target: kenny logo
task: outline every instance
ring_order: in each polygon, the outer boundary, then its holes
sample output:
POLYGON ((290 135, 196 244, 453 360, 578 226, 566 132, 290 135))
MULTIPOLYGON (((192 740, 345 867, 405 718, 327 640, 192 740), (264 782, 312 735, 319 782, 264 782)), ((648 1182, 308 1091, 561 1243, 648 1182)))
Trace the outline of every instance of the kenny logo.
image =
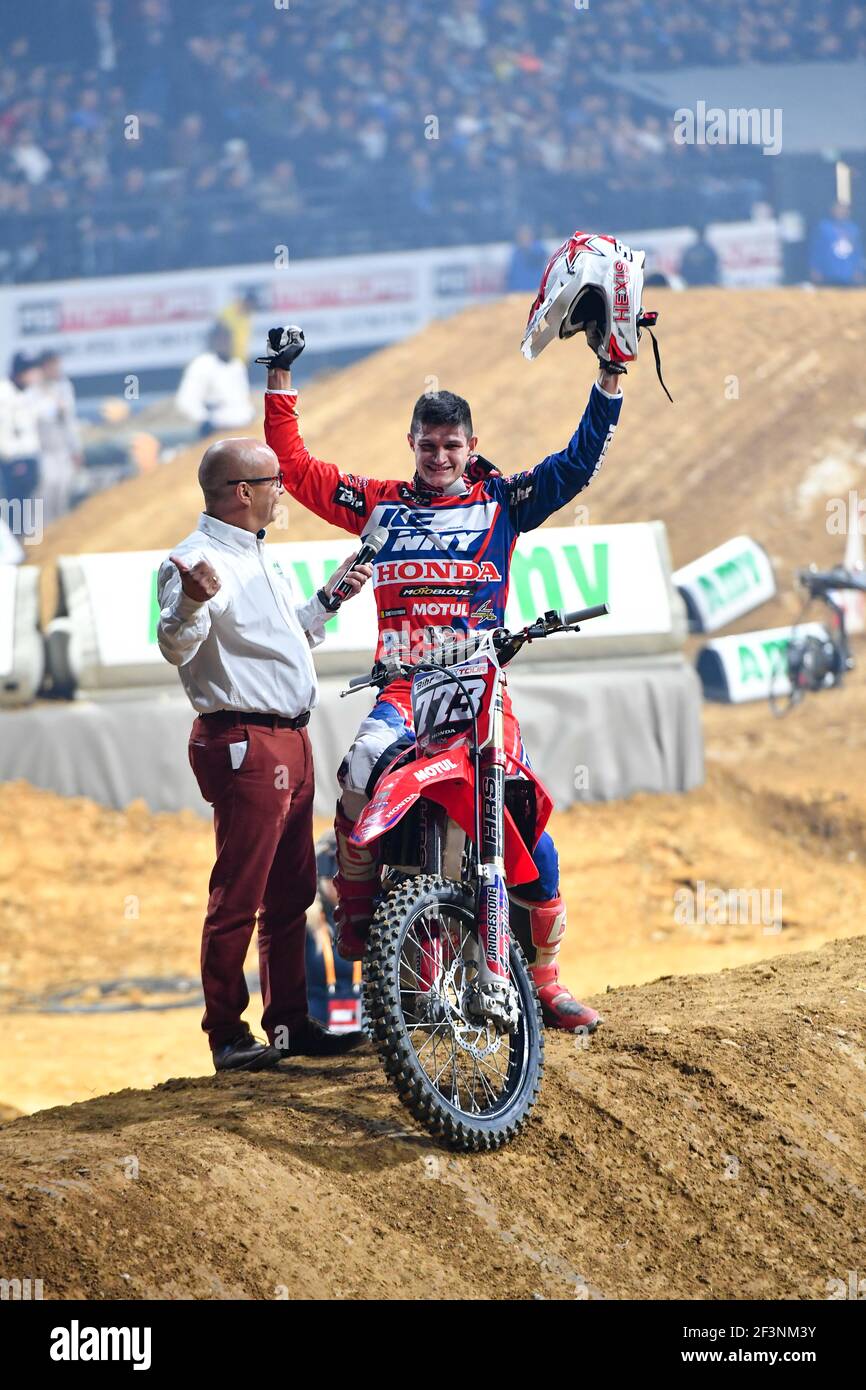
POLYGON ((422 782, 430 779, 440 774, 449 771, 458 770, 458 766, 452 759, 440 759, 415 772, 414 775, 417 781, 422 782))
POLYGON ((423 535, 423 530, 434 532, 440 540, 451 548, 465 551, 471 541, 470 537, 485 535, 495 522, 499 511, 499 504, 493 500, 464 506, 456 505, 434 508, 409 507, 383 503, 373 509, 365 529, 365 534, 379 526, 384 526, 390 533, 390 548, 396 551, 437 549, 428 537, 423 535))
MULTIPOLYGON (((391 544, 391 553, 406 552, 416 553, 431 552, 441 553, 440 546, 434 543, 431 537, 414 534, 398 534, 391 544)), ((464 531, 439 532, 439 540, 456 553, 469 551, 475 543, 486 532, 478 530, 464 531)))

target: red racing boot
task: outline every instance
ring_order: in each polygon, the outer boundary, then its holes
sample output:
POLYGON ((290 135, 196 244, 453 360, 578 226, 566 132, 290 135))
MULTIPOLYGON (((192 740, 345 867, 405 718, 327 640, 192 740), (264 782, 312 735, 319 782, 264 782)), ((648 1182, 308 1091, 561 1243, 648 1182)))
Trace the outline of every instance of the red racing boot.
POLYGON ((346 815, 341 802, 338 801, 334 823, 338 869, 333 882, 339 898, 334 917, 337 927, 336 945, 341 958, 354 961, 362 959, 373 914, 375 900, 380 888, 380 868, 378 856, 368 848, 353 845, 349 839, 355 825, 346 815))
POLYGON ((529 969, 538 993, 546 1026, 569 1031, 593 1032, 601 1020, 597 1012, 579 1002, 559 980, 558 955, 566 927, 566 908, 561 896, 539 903, 518 898, 511 891, 510 900, 528 916, 532 950, 527 953, 530 962, 529 969))

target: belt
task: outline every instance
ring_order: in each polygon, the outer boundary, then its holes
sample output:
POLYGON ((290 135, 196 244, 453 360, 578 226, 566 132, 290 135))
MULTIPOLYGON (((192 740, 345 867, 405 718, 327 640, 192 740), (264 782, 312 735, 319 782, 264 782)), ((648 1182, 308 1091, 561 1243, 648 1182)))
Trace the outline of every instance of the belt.
POLYGON ((309 710, 304 711, 301 715, 291 718, 273 714, 225 710, 203 713, 199 717, 214 724, 231 725, 259 725, 273 728, 286 728, 296 730, 302 729, 309 723, 311 715, 309 710))

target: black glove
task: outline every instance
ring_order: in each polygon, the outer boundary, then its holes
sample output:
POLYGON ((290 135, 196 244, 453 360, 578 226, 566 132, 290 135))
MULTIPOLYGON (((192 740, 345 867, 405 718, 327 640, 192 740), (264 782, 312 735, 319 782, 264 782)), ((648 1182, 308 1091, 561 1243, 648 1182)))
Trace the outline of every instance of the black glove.
POLYGON ((585 326, 585 333, 587 344, 597 357, 601 368, 609 373, 620 374, 625 374, 627 370, 626 365, 613 363, 604 356, 602 350, 602 335, 595 321, 590 321, 585 326))
POLYGON ((266 355, 255 359, 255 363, 272 368, 288 370, 303 351, 305 346, 304 332, 300 327, 292 325, 284 328, 280 327, 272 328, 268 333, 268 346, 266 355))

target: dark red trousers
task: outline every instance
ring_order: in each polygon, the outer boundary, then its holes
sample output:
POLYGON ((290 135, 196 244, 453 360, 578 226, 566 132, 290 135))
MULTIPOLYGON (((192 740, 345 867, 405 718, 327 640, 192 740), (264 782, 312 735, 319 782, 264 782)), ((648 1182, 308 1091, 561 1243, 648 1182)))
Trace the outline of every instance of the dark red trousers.
POLYGON ((307 731, 255 725, 216 725, 200 718, 195 721, 189 743, 190 762, 203 797, 213 805, 217 858, 210 878, 208 907, 203 930, 201 964, 205 1009, 202 1025, 213 1049, 237 1035, 242 1028, 241 1017, 250 1000, 244 977, 244 964, 258 912, 259 971, 264 1008, 261 1025, 272 1042, 278 1030, 295 1028, 307 1015, 305 967, 305 914, 316 893, 316 867, 312 828, 314 781, 312 753, 307 731), (248 746, 239 767, 234 767, 229 746, 246 741, 248 746))

